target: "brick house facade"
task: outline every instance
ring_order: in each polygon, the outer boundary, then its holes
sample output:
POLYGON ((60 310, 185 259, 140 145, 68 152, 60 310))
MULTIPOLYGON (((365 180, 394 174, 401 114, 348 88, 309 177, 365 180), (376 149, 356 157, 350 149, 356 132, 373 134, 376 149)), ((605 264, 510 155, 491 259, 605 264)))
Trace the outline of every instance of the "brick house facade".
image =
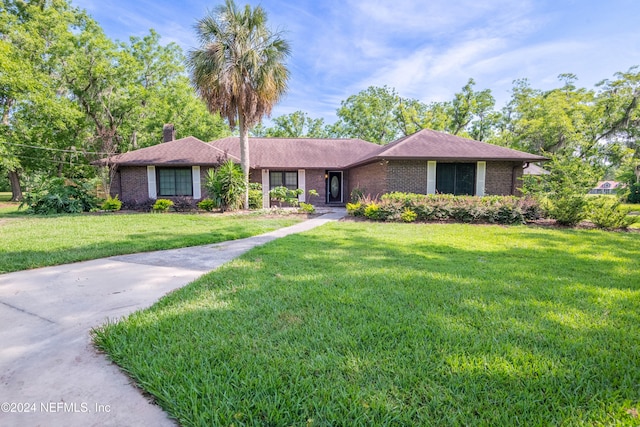
MULTIPOLYGON (((531 162, 543 162, 547 158, 426 129, 384 146, 355 139, 253 138, 249 140, 251 160, 250 182, 261 183, 263 188, 263 206, 270 206, 269 189, 276 184, 303 189, 300 200, 319 206, 344 205, 354 192, 374 197, 393 191, 427 194, 442 193, 485 195, 518 195, 523 169, 531 162), (316 190, 318 197, 310 197, 309 190, 316 190)), ((103 164, 114 164, 118 167, 111 188, 112 195, 118 194, 123 201, 141 201, 161 197, 171 198, 180 194, 197 199, 207 198, 205 184, 208 170, 229 158, 239 163, 239 140, 232 137, 206 143, 189 136, 102 160, 103 164)))

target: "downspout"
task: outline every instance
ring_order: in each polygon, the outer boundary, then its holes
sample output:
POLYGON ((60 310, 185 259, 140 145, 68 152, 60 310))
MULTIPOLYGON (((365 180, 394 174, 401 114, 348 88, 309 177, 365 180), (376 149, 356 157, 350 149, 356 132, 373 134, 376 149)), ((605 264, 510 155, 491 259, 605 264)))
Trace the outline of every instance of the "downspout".
POLYGON ((516 185, 516 172, 518 169, 519 168, 523 168, 523 166, 521 165, 517 165, 512 167, 511 188, 510 194, 513 195, 515 195, 516 185))

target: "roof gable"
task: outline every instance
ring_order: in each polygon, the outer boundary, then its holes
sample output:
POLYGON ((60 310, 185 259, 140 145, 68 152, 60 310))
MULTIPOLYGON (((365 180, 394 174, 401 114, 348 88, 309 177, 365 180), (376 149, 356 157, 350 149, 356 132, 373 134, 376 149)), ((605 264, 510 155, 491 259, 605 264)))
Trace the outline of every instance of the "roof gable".
POLYGON ((425 129, 381 147, 370 156, 361 158, 356 164, 361 164, 382 159, 421 159, 453 161, 541 161, 548 160, 544 157, 487 143, 428 129, 425 129))
POLYGON ((236 157, 225 152, 192 136, 183 138, 113 156, 107 159, 100 160, 99 164, 113 163, 122 166, 165 165, 215 165, 228 156, 239 161, 236 157))

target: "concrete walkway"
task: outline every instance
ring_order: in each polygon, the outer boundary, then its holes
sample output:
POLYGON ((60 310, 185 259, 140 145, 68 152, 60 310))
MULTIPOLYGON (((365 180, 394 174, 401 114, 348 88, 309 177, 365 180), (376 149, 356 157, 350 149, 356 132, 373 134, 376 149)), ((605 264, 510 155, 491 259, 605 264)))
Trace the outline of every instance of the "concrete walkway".
POLYGON ((296 225, 246 239, 196 247, 122 256, 0 275, 0 426, 175 426, 174 422, 158 407, 150 403, 120 370, 92 346, 89 333, 92 328, 151 305, 165 294, 190 282, 207 271, 212 270, 257 246, 287 235, 306 231, 344 216, 344 209, 332 212, 296 225))

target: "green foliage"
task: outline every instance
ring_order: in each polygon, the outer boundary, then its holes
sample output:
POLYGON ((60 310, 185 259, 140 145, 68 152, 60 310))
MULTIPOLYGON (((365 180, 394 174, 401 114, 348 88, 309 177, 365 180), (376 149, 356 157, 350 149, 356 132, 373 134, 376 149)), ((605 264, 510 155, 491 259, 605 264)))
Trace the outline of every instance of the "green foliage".
POLYGON ((263 205, 263 200, 262 183, 249 183, 249 209, 255 210, 258 209, 262 209, 263 205))
POLYGON ((401 221, 409 223, 416 221, 417 217, 417 215, 414 211, 409 208, 405 208, 400 216, 401 221))
POLYGON ((585 218, 587 214, 586 210, 587 202, 586 195, 567 192, 562 192, 554 194, 553 198, 549 199, 550 203, 548 210, 549 216, 554 219, 560 224, 568 226, 573 226, 577 224, 585 218))
POLYGON ((93 189, 90 183, 70 180, 66 181, 61 178, 52 178, 54 179, 36 181, 33 186, 29 191, 25 192, 23 201, 20 206, 26 205, 28 207, 27 212, 42 215, 88 212, 98 207, 98 200, 93 193, 93 189))
POLYGON ((627 201, 630 203, 640 203, 640 183, 635 183, 629 186, 629 192, 627 197, 627 201))
POLYGON ((315 213, 316 211, 315 207, 312 204, 301 202, 299 204, 299 212, 304 213, 315 213))
POLYGON ((299 222, 301 218, 294 216, 274 219, 254 216, 248 221, 246 216, 227 215, 223 216, 197 215, 163 215, 147 213, 108 215, 82 215, 28 216, 22 212, 4 213, 0 207, 0 215, 12 219, 0 226, 2 241, 0 245, 0 274, 16 271, 133 253, 188 247, 244 238, 264 233, 299 222))
POLYGON ((238 210, 242 205, 246 187, 243 172, 230 158, 215 169, 209 169, 206 180, 205 187, 216 207, 220 208, 222 212, 229 210, 238 210))
POLYGON ((619 201, 610 197, 596 197, 589 200, 587 218, 599 228, 608 229, 626 229, 631 225, 639 221, 640 217, 636 216, 628 216, 627 210, 622 208, 619 201))
POLYGON ((380 205, 374 202, 372 202, 367 205, 364 209, 364 215, 367 219, 374 220, 380 220, 384 219, 384 213, 380 210, 380 205))
POLYGON ((347 203, 346 206, 347 213, 352 216, 356 217, 360 217, 364 216, 364 210, 365 206, 362 202, 358 201, 354 203, 347 203))
POLYGON ((299 202, 298 197, 303 191, 300 189, 291 190, 283 186, 278 186, 271 190, 270 190, 269 194, 272 200, 275 200, 279 202, 280 206, 284 203, 291 206, 298 206, 299 202))
POLYGON ((361 216, 374 220, 411 222, 416 221, 439 221, 452 220, 462 222, 480 222, 506 224, 516 224, 534 220, 540 218, 540 209, 537 201, 529 197, 520 198, 512 196, 487 196, 482 198, 469 196, 437 195, 427 195, 408 193, 395 192, 385 194, 378 200, 363 199, 356 203, 348 203, 346 207, 348 214, 356 217, 361 216))
POLYGON ((173 201, 166 199, 157 199, 152 208, 154 212, 158 212, 163 213, 167 212, 173 205, 173 201))
POLYGON ((324 119, 312 119, 306 112, 300 111, 296 112, 276 117, 272 119, 273 125, 268 128, 264 128, 259 132, 260 134, 254 136, 267 137, 292 138, 326 138, 330 136, 324 123, 324 119))
POLYGON ((640 278, 637 271, 640 240, 636 234, 520 227, 475 227, 464 224, 400 224, 336 222, 256 248, 233 262, 166 296, 152 307, 98 328, 93 334, 96 345, 139 383, 178 424, 186 426, 457 426, 635 426, 638 420, 628 410, 638 406, 638 337, 640 333, 640 278))
POLYGON ((353 188, 350 194, 350 199, 352 203, 356 203, 364 198, 364 190, 356 187, 357 188, 353 188))
POLYGON ((117 194, 113 199, 110 195, 102 204, 101 207, 102 210, 111 211, 119 211, 122 207, 122 203, 119 199, 117 194))
POLYGON ((214 201, 210 198, 206 198, 197 203, 197 207, 202 210, 209 212, 213 211, 213 210, 216 206, 214 201))

